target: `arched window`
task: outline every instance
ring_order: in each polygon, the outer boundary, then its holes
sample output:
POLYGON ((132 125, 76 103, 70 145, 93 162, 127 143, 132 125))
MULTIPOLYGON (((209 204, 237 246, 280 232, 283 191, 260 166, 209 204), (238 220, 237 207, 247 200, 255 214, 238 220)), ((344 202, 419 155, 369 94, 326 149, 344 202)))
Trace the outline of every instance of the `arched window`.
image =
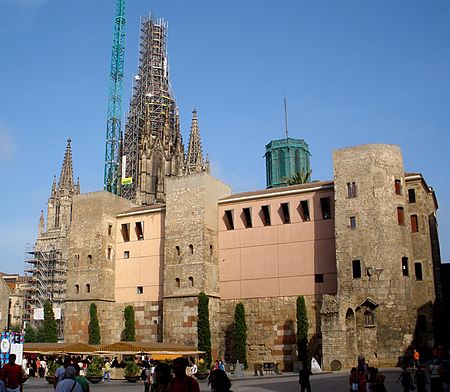
POLYGON ((190 287, 194 287, 194 280, 192 276, 191 276, 188 278, 190 287))
POLYGON ((177 255, 180 256, 180 247, 178 246, 175 247, 177 255))
POLYGON ((79 286, 77 283, 75 286, 75 290, 78 295, 80 291, 79 286))
POLYGON ((190 253, 193 254, 194 252, 194 248, 192 244, 189 245, 190 253))
POLYGON ((92 255, 89 254, 87 257, 87 262, 90 263, 92 262, 92 255))
POLYGON ((364 316, 365 326, 373 326, 375 325, 374 318, 374 314, 371 310, 367 310, 364 312, 364 316))
POLYGON ((90 284, 86 284, 86 292, 89 293, 90 293, 91 289, 91 288, 90 284))
POLYGON ((180 279, 178 278, 175 279, 175 284, 176 288, 180 288, 180 279))

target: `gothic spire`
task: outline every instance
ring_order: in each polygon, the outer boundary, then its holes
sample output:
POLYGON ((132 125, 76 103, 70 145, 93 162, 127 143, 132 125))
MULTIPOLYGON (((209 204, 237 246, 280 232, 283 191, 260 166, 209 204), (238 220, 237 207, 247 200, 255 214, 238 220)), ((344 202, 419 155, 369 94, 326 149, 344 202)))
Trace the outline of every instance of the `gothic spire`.
POLYGON ((186 156, 185 170, 185 174, 196 173, 205 172, 203 171, 209 172, 209 162, 208 164, 203 160, 203 156, 200 135, 198 125, 197 112, 194 108, 193 113, 190 135, 188 149, 186 156))
POLYGON ((72 191, 74 188, 73 170, 72 163, 71 140, 70 137, 67 141, 67 145, 64 159, 60 177, 58 185, 58 190, 68 190, 72 191))

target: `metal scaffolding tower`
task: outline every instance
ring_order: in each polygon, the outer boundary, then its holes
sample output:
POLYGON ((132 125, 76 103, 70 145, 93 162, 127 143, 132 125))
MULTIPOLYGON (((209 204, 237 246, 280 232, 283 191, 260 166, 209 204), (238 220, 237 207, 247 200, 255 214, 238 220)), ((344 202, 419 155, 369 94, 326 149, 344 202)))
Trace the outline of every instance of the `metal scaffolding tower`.
MULTIPOLYGON (((35 309, 41 309, 47 300, 51 302, 54 308, 61 308, 65 301, 66 289, 66 284, 67 262, 63 257, 61 251, 55 248, 48 250, 39 250, 32 245, 28 244, 25 253, 25 275, 27 283, 25 294, 25 299, 24 320, 27 324, 34 320, 34 313, 35 309)), ((62 332, 62 318, 59 324, 61 334, 62 332)))
POLYGON ((125 29, 126 25, 125 14, 125 0, 117 0, 114 24, 111 63, 110 76, 110 82, 108 100, 108 113, 106 137, 105 165, 104 176, 104 189, 114 194, 118 194, 120 190, 119 184, 120 154, 122 136, 121 129, 122 101, 124 66, 125 40, 125 29))
MULTIPOLYGON (((125 128, 123 165, 126 169, 121 182, 122 187, 121 194, 125 198, 136 201, 136 194, 140 185, 140 176, 139 163, 141 158, 143 141, 145 135, 150 144, 157 140, 161 141, 163 148, 167 154, 174 154, 172 150, 176 144, 176 140, 179 135, 178 113, 169 82, 166 42, 167 24, 163 19, 154 19, 150 16, 142 18, 141 25, 139 69, 134 79, 133 93, 130 105, 127 124, 125 128)), ((152 183, 149 187, 153 193, 156 185, 152 183)))

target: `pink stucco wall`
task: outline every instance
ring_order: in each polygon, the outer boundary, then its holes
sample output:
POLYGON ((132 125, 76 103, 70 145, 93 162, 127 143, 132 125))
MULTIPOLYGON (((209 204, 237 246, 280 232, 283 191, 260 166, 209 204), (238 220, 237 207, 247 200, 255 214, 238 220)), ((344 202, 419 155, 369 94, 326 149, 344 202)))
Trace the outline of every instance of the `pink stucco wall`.
POLYGON ((300 188, 297 193, 290 188, 281 188, 270 192, 264 191, 249 196, 236 194, 220 201, 219 206, 219 252, 220 274, 220 292, 222 299, 255 298, 300 295, 323 294, 335 294, 337 289, 336 274, 336 259, 335 254, 333 190, 328 186, 318 186, 312 183, 310 189, 300 188), (330 197, 331 205, 331 219, 323 219, 321 209, 320 198, 330 197), (303 221, 299 206, 301 200, 309 200, 310 221, 303 221), (261 205, 270 205, 271 226, 264 226, 261 214, 261 205), (283 223, 280 203, 289 203, 291 223, 283 223), (243 208, 251 208, 252 228, 246 228, 244 222, 243 208), (227 229, 225 214, 225 210, 233 210, 234 229, 227 229), (317 284, 315 279, 320 279, 319 273, 323 276, 323 282, 317 284))

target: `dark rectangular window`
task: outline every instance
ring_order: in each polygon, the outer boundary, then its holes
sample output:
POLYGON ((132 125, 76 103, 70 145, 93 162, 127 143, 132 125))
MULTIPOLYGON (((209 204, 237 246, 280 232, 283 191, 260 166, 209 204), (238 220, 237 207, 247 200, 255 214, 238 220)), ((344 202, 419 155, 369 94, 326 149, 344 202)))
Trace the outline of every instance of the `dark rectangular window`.
POLYGON ((355 198, 357 195, 357 187, 355 182, 347 183, 347 197, 350 198, 355 198))
POLYGON ((402 257, 402 270, 403 276, 409 276, 409 272, 408 257, 402 257))
POLYGON ((398 223, 399 225, 403 225, 405 224, 404 213, 404 208, 402 207, 397 207, 397 213, 398 223))
POLYGON ((351 218, 350 216, 350 228, 356 228, 356 217, 352 216, 351 218))
POLYGON ((143 290, 144 292, 143 287, 143 286, 137 286, 137 294, 143 294, 143 290))
POLYGON ((224 219, 225 224, 227 228, 227 230, 234 230, 234 223, 233 214, 233 210, 225 210, 224 219))
POLYGON ((110 223, 108 226, 108 235, 111 236, 112 234, 112 226, 110 223))
POLYGON ((124 251, 123 257, 124 259, 128 259, 130 256, 130 251, 124 251))
POLYGON ((310 217, 309 204, 308 200, 303 200, 301 201, 300 202, 301 212, 301 216, 303 221, 310 221, 310 217))
POLYGON ((315 274, 315 283, 322 283, 324 282, 324 278, 323 274, 315 274))
POLYGON ((394 184, 395 186, 395 194, 397 195, 401 195, 402 193, 401 181, 397 179, 396 179, 394 184))
POLYGON ((361 278, 362 274, 361 271, 361 261, 359 260, 353 260, 352 263, 352 274, 354 279, 361 278))
POLYGON ((284 224, 288 224, 291 223, 290 217, 289 204, 290 203, 281 203, 281 209, 283 222, 284 224))
POLYGON ((109 247, 107 249, 107 259, 111 259, 112 255, 112 249, 113 248, 109 247))
POLYGON ((418 224, 418 219, 417 215, 411 215, 410 220, 411 218, 411 230, 414 234, 415 233, 419 231, 418 224))
POLYGON ((128 223, 121 225, 121 232, 123 239, 124 242, 128 242, 130 239, 129 232, 130 224, 128 223))
POLYGON ((415 269, 415 274, 416 280, 421 281, 423 280, 422 264, 420 262, 416 262, 414 265, 415 269))
POLYGON ((144 238, 144 233, 143 222, 136 222, 135 226, 135 230, 136 236, 138 240, 143 240, 144 238))
POLYGON ((416 201, 416 196, 415 189, 408 189, 408 199, 409 203, 415 203, 416 201))
POLYGON ((252 228, 252 221, 251 212, 251 208, 243 208, 242 217, 245 229, 246 228, 252 228))
POLYGON ((330 219, 331 217, 330 196, 325 198, 320 198, 321 209, 322 213, 322 218, 325 219, 330 219))
POLYGON ((270 226, 271 224, 270 210, 270 206, 268 205, 265 205, 261 206, 261 214, 262 222, 264 226, 270 226))

